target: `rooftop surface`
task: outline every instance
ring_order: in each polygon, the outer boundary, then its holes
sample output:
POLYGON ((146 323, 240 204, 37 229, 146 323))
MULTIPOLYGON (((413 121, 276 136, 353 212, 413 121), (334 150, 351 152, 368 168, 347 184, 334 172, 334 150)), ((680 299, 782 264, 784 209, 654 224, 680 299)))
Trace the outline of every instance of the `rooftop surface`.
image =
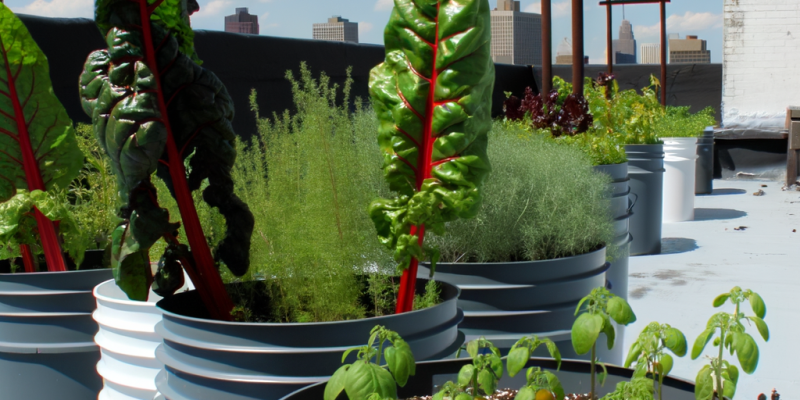
MULTIPOLYGON (((740 372, 735 399, 755 400, 761 392, 768 395, 775 387, 783 399, 800 399, 800 375, 794 363, 800 356, 800 259, 800 231, 800 206, 800 191, 781 191, 781 183, 762 181, 728 181, 716 180, 714 194, 695 197, 695 221, 663 224, 662 233, 662 255, 630 257, 629 301, 638 319, 625 330, 625 354, 642 329, 652 321, 669 324, 683 331, 687 338, 689 350, 711 316, 721 310, 733 312, 730 302, 719 309, 713 308, 712 301, 717 295, 729 292, 735 285, 761 294, 767 308, 766 321, 770 331, 770 340, 766 344, 752 325, 745 328, 755 339, 760 351, 759 365, 753 376, 740 372), (760 190, 764 191, 763 196, 753 196, 760 190)), ((684 358, 676 358, 671 375, 694 381, 697 373, 709 360, 702 356, 693 361, 688 353, 684 358)), ((742 308, 746 315, 753 315, 748 303, 742 308)), ((715 354, 710 342, 703 354, 715 354)), ((724 357, 738 366, 738 362, 726 352, 724 357)))

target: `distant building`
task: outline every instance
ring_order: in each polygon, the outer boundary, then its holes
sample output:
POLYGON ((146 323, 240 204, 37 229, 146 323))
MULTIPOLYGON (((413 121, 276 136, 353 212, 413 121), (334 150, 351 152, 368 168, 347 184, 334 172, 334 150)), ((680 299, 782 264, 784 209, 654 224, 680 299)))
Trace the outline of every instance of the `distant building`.
POLYGON ((628 20, 622 20, 619 31, 619 39, 613 41, 612 45, 613 53, 613 64, 636 64, 636 41, 633 33, 632 26, 628 20))
POLYGON ((572 50, 572 45, 570 41, 566 38, 559 44, 557 50, 555 64, 560 65, 572 65, 573 61, 572 50))
POLYGON ((491 47, 493 62, 500 63, 522 65, 541 65, 542 61, 541 32, 541 14, 520 12, 520 1, 508 0, 498 0, 497 8, 491 12, 492 32, 492 40, 491 47))
POLYGON ((660 64, 661 60, 661 47, 659 43, 642 43, 640 46, 641 64, 660 64))
POLYGON ((669 63, 697 63, 710 64, 710 50, 707 50, 707 44, 706 40, 701 40, 696 36, 687 35, 685 39, 669 39, 669 63))
POLYGON ((225 32, 252 34, 259 34, 258 16, 249 14, 248 12, 248 8, 236 8, 236 14, 225 17, 225 32))
POLYGON ((339 16, 334 16, 329 18, 327 23, 317 23, 313 24, 313 39, 320 40, 348 42, 359 43, 358 30, 358 22, 352 22, 339 16))

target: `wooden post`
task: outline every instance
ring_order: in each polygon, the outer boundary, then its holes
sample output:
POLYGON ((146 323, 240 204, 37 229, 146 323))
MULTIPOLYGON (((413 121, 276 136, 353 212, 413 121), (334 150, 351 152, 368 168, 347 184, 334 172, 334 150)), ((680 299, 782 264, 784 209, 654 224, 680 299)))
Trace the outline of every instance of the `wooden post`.
POLYGON ((583 0, 572 0, 572 28, 573 50, 572 75, 573 93, 583 97, 584 62, 583 26, 583 0))
POLYGON ((607 61, 608 73, 611 74, 613 73, 613 64, 614 54, 613 50, 612 29, 612 12, 611 3, 606 3, 607 21, 607 61))
POLYGON ((542 24, 542 85, 540 93, 541 93, 543 98, 549 93, 552 87, 552 28, 551 0, 541 0, 542 24))

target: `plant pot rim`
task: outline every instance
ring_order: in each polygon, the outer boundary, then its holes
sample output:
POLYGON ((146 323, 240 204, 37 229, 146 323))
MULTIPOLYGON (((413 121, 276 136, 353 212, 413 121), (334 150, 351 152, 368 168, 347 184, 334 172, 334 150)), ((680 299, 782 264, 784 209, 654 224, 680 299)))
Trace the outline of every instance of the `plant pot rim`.
MULTIPOLYGON (((512 264, 518 265, 525 264, 533 264, 540 265, 568 259, 590 258, 600 252, 605 252, 608 246, 604 245, 596 250, 576 255, 551 259, 539 260, 511 261, 485 262, 438 262, 436 266, 444 265, 453 267, 464 266, 484 265, 491 266, 498 266, 512 264)), ((419 265, 429 266, 430 262, 424 262, 419 265)))
MULTIPOLYGON (((101 294, 99 292, 100 287, 106 285, 110 285, 117 286, 115 281, 112 277, 112 279, 102 282, 95 287, 92 292, 95 298, 104 302, 124 305, 141 307, 154 308, 157 302, 155 301, 143 301, 131 300, 127 298, 125 299, 116 298, 101 294)), ((154 294, 151 291, 150 295, 154 294)))
MULTIPOLYGON (((366 320, 373 321, 377 324, 381 324, 380 322, 401 314, 392 314, 374 317, 347 320, 303 323, 297 322, 287 322, 283 323, 269 322, 249 322, 221 321, 208 318, 191 317, 165 309, 162 304, 177 296, 187 295, 197 290, 190 290, 161 300, 156 303, 156 307, 163 313, 164 317, 171 317, 203 324, 208 324, 228 326, 249 327, 257 326, 270 327, 308 327, 321 326, 319 327, 347 324, 351 324, 360 323, 366 320)), ((402 315, 413 315, 430 310, 445 306, 448 302, 457 300, 461 291, 457 286, 441 281, 436 281, 441 284, 450 287, 454 294, 445 298, 438 304, 432 307, 402 313, 402 315)), ((418 282, 422 279, 417 279, 417 288, 421 287, 418 282)), ((442 294, 446 293, 443 289, 442 294)))

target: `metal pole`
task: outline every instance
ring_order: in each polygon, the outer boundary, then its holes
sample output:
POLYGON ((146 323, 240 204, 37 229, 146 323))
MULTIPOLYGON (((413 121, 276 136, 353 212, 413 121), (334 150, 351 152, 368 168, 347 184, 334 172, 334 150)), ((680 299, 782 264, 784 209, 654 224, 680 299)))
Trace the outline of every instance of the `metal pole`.
POLYGON ((611 74, 613 73, 613 51, 612 28, 612 12, 611 3, 606 4, 607 18, 607 59, 608 73, 611 74))
POLYGON ((666 88, 667 84, 667 44, 666 23, 665 0, 661 0, 660 3, 661 27, 661 102, 662 106, 666 106, 667 98, 666 88))
POLYGON ((551 0, 541 0, 542 24, 542 85, 541 92, 543 97, 550 92, 552 85, 552 29, 551 0))
POLYGON ((573 73, 573 77, 572 81, 574 94, 582 96, 583 92, 584 64, 583 26, 583 0, 572 0, 572 28, 573 50, 573 63, 572 67, 573 73))

